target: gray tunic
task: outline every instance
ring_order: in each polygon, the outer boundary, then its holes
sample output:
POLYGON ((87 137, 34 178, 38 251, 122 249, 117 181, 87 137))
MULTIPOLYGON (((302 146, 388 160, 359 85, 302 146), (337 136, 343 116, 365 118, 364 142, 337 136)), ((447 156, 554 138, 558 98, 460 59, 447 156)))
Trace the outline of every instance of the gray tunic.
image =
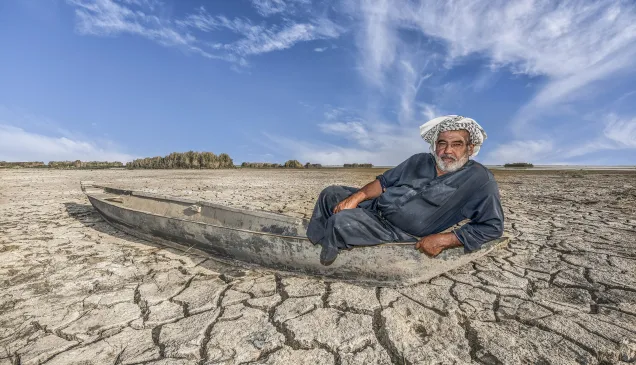
POLYGON ((453 231, 468 252, 479 248, 483 243, 498 238, 503 234, 504 216, 500 201, 499 190, 493 175, 487 168, 472 159, 458 171, 437 177, 436 164, 433 155, 426 153, 414 155, 397 166, 376 177, 385 190, 371 205, 388 222, 411 235, 421 237, 440 232, 467 218, 470 222, 453 231))

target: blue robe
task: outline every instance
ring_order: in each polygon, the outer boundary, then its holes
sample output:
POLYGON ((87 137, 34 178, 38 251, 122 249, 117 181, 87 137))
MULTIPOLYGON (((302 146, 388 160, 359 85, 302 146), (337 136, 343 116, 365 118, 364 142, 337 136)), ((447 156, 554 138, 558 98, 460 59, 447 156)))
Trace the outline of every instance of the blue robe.
POLYGON ((457 171, 438 176, 434 156, 428 153, 421 153, 412 156, 397 166, 377 176, 384 191, 378 198, 361 203, 358 208, 345 210, 333 215, 333 209, 340 201, 359 189, 349 187, 332 186, 325 189, 319 197, 307 230, 307 236, 312 242, 343 248, 359 245, 372 245, 386 242, 415 241, 421 237, 440 232, 466 219, 470 222, 453 231, 466 250, 472 251, 480 248, 483 243, 498 238, 503 234, 504 218, 497 184, 491 172, 481 164, 471 160, 457 171))

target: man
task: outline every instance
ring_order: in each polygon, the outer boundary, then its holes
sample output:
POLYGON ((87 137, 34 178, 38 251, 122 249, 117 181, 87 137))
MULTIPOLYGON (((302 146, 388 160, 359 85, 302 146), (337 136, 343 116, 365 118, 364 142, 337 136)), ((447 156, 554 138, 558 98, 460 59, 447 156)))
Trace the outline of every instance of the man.
POLYGON ((359 245, 373 245, 386 242, 417 241, 415 249, 434 257, 447 248, 463 246, 467 252, 479 249, 483 243, 502 236, 504 220, 497 184, 491 172, 482 165, 468 158, 477 154, 487 135, 478 123, 472 119, 454 115, 450 115, 433 119, 420 127, 420 136, 431 145, 431 153, 421 153, 412 156, 397 166, 385 172, 360 189, 343 186, 329 186, 320 193, 306 234, 312 243, 322 245, 320 260, 323 265, 329 265, 336 259, 339 249, 347 249, 359 245), (470 222, 448 233, 439 233, 465 219, 469 218, 470 222))

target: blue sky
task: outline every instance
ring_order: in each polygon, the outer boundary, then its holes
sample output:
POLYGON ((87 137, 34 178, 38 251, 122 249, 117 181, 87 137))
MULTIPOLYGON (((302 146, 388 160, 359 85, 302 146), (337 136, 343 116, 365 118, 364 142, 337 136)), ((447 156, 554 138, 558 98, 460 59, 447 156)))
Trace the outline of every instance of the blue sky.
POLYGON ((476 119, 489 135, 476 160, 489 164, 522 161, 544 164, 634 165, 636 160, 636 4, 632 1, 543 1, 465 0, 447 1, 339 0, 224 0, 210 1, 138 0, 17 0, 0 3, 0 160, 126 160, 190 150, 230 153, 236 164, 244 161, 283 162, 288 159, 327 164, 370 162, 376 165, 395 165, 416 152, 428 151, 428 145, 419 136, 419 125, 436 116, 458 114, 476 119))

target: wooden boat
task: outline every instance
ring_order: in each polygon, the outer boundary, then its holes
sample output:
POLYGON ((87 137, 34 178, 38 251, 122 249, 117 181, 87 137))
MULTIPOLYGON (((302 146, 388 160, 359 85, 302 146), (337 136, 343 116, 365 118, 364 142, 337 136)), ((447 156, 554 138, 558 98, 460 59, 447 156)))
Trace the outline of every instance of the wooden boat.
POLYGON ((282 271, 313 275, 375 285, 392 287, 409 285, 428 280, 443 273, 468 263, 507 243, 509 239, 505 237, 486 243, 481 250, 465 254, 463 248, 447 249, 433 259, 414 249, 414 242, 388 243, 372 246, 355 247, 349 250, 342 250, 335 262, 328 267, 319 263, 320 245, 313 245, 306 237, 307 220, 269 212, 238 209, 205 202, 158 195, 83 182, 81 186, 93 206, 107 222, 119 229, 142 239, 189 249, 193 247, 224 259, 282 271))

